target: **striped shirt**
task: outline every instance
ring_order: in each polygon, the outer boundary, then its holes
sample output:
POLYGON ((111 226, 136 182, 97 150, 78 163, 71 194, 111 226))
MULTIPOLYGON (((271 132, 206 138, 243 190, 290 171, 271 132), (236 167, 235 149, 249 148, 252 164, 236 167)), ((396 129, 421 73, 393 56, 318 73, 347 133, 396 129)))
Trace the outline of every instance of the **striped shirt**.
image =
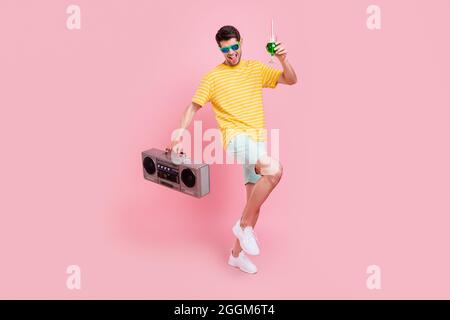
POLYGON ((222 137, 222 141, 225 148, 231 139, 238 134, 244 132, 248 133, 255 141, 262 141, 266 140, 265 123, 263 107, 263 99, 262 88, 275 88, 282 71, 275 69, 256 60, 241 60, 237 66, 229 66, 224 63, 217 66, 203 76, 192 100, 195 103, 203 107, 206 103, 211 102, 222 137))

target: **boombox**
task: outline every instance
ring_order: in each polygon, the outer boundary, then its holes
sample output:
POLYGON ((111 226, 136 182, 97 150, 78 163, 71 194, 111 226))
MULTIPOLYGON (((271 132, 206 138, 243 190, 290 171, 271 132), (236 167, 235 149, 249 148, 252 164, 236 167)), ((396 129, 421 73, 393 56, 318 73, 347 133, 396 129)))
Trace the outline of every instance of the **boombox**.
POLYGON ((153 148, 142 153, 142 158, 144 178, 148 180, 198 198, 202 197, 209 193, 210 189, 209 165, 205 164, 191 164, 189 159, 182 155, 175 154, 168 150, 164 151, 153 148))

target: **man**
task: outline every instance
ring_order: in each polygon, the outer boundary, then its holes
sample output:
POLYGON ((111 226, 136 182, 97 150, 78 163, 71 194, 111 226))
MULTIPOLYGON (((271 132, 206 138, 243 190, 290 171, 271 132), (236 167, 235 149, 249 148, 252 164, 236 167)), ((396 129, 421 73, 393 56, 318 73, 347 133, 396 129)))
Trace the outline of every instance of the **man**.
MULTIPOLYGON (((256 273, 257 269, 246 254, 259 255, 259 248, 254 230, 259 215, 260 207, 278 183, 282 175, 282 167, 280 163, 267 155, 265 144, 265 126, 262 99, 262 87, 275 88, 278 83, 292 85, 298 81, 294 70, 287 59, 287 51, 281 44, 277 42, 276 55, 283 67, 283 71, 275 69, 255 60, 241 60, 243 41, 238 30, 232 26, 224 26, 216 33, 216 41, 224 57, 225 61, 204 75, 195 94, 183 115, 179 129, 186 129, 191 122, 196 112, 208 102, 212 103, 218 124, 222 134, 223 145, 227 152, 237 157, 238 162, 242 163, 244 168, 244 181, 247 197, 247 202, 240 219, 232 228, 236 240, 228 261, 230 265, 236 267, 245 272, 256 273)), ((181 151, 180 143, 182 130, 178 130, 179 134, 173 138, 170 148, 177 153, 181 151)))

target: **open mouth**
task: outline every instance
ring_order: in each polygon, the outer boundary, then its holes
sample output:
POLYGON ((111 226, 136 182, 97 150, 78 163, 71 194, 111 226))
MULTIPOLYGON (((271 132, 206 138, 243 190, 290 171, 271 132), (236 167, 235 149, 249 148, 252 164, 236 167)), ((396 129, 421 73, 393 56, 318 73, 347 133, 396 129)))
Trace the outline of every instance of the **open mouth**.
POLYGON ((232 63, 237 63, 238 55, 239 54, 235 53, 233 54, 228 56, 228 60, 232 63))

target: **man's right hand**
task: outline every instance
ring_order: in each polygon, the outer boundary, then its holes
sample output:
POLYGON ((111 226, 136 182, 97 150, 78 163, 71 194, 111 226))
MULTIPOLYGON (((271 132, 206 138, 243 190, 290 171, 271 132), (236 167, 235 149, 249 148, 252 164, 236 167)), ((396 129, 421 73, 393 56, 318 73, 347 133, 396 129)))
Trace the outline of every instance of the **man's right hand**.
MULTIPOLYGON (((188 127, 192 120, 195 114, 201 107, 201 106, 196 103, 192 102, 186 107, 186 108, 183 114, 181 122, 178 130, 186 130, 187 126, 188 127)), ((177 154, 179 154, 183 152, 181 141, 182 133, 182 131, 181 131, 172 136, 171 139, 175 139, 170 142, 170 145, 166 148, 177 154)))
POLYGON ((179 154, 183 152, 182 145, 180 140, 173 140, 167 148, 169 150, 174 153, 179 154))

